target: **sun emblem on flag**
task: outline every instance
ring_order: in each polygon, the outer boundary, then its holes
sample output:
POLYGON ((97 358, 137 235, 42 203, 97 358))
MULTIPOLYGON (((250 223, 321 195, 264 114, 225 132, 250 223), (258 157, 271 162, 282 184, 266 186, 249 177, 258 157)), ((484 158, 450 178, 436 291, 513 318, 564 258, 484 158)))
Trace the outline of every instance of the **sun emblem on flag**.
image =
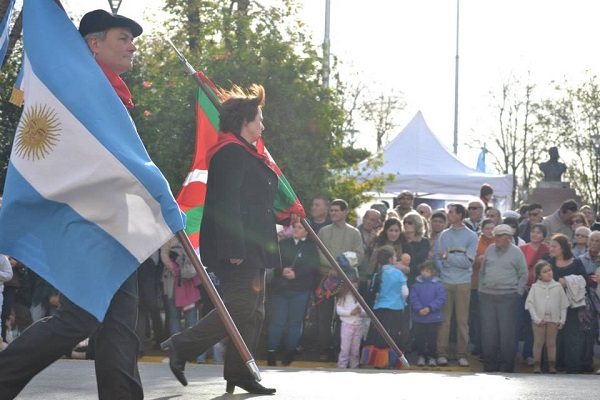
POLYGON ((40 105, 36 104, 24 111, 24 114, 19 123, 17 130, 17 137, 15 141, 15 150, 17 155, 24 159, 36 161, 43 158, 48 155, 54 146, 58 143, 59 139, 60 123, 56 111, 46 105, 40 105))

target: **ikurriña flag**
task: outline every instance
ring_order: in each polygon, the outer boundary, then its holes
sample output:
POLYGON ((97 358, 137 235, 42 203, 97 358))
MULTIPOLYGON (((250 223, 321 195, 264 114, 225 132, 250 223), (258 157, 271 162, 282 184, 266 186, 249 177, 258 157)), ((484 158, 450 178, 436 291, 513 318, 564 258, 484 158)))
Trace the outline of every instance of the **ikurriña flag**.
MULTIPOLYGON (((199 248, 200 230, 206 192, 206 184, 208 175, 207 152, 217 141, 219 118, 218 106, 221 102, 218 89, 203 73, 197 72, 203 83, 205 90, 199 89, 198 95, 197 108, 196 151, 191 169, 181 189, 176 198, 181 210, 185 212, 187 217, 186 232, 195 248, 199 248)), ((261 137, 255 144, 259 154, 268 154, 269 165, 278 176, 278 191, 274 206, 275 214, 279 220, 289 218, 292 213, 300 217, 305 217, 306 213, 291 186, 265 147, 261 137)))
POLYGON ((53 0, 25 0, 23 13, 24 73, 25 104, 12 149, 0 212, 0 252, 16 258, 32 269, 75 303, 102 321, 114 294, 139 265, 177 232, 184 228, 184 217, 169 190, 167 182, 146 152, 128 112, 93 57, 78 31, 66 14, 53 0))
POLYGON ((219 113, 215 104, 221 104, 217 89, 203 73, 197 72, 203 82, 207 93, 199 88, 196 106, 196 142, 194 159, 190 170, 182 187, 176 197, 177 202, 182 211, 186 214, 186 232, 194 248, 199 249, 200 226, 203 214, 206 191, 208 168, 206 157, 207 150, 216 143, 219 121, 219 113))

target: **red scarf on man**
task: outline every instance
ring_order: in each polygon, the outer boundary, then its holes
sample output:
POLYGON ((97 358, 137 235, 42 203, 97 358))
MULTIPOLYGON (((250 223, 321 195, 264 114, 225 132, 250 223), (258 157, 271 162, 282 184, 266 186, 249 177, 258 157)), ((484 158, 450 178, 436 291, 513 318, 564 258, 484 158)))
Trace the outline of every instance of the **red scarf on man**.
POLYGON ((120 76, 110 69, 107 65, 97 59, 96 61, 103 71, 115 91, 127 109, 130 110, 134 108, 134 102, 133 104, 131 93, 127 86, 120 76))

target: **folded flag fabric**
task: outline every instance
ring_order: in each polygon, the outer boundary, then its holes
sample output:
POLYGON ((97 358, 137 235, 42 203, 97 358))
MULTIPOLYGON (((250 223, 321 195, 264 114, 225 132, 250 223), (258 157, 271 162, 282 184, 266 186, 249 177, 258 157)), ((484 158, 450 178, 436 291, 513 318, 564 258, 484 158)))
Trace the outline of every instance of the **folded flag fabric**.
POLYGON ((9 102, 19 107, 23 106, 24 98, 24 87, 23 76, 24 74, 23 63, 22 61, 20 70, 18 74, 9 99, 9 102))
POLYGON ((184 217, 176 203, 163 176, 150 159, 137 133, 129 114, 91 54, 75 26, 62 9, 52 0, 25 0, 23 9, 24 83, 26 95, 23 113, 15 135, 0 211, 0 252, 20 260, 74 302, 102 322, 114 293, 139 265, 177 232, 184 228, 184 217))

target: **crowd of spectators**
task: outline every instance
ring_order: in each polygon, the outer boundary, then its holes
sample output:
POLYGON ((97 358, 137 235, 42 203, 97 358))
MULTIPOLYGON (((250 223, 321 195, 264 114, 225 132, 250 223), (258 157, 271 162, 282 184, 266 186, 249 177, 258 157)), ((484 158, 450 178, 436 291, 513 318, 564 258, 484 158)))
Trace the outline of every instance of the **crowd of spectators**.
MULTIPOLYGON (((360 216, 358 226, 350 225, 348 204, 342 199, 313 198, 307 221, 331 255, 344 266, 360 294, 376 313, 399 347, 418 366, 457 365, 468 368, 474 356, 479 358, 486 372, 513 372, 517 361, 529 366, 532 372, 600 373, 594 365, 594 346, 599 345, 598 316, 598 279, 600 275, 600 226, 591 207, 568 200, 545 217, 541 204, 526 204, 515 210, 501 211, 494 207, 493 190, 485 184, 480 194, 467 203, 453 203, 444 208, 434 209, 425 202, 414 207, 415 195, 407 190, 397 195, 395 207, 384 201, 376 202, 360 216), (552 290, 557 300, 550 304, 541 304, 543 290, 552 290)), ((290 365, 296 359, 335 362, 339 368, 373 365, 380 368, 397 366, 392 356, 376 359, 374 353, 388 347, 374 329, 361 305, 336 277, 337 273, 299 222, 280 231, 283 269, 269 271, 264 353, 256 356, 266 358, 269 365, 290 365)), ((141 343, 140 357, 152 346, 157 351, 161 341, 196 321, 213 307, 196 277, 189 282, 177 272, 182 258, 175 242, 166 245, 143 264, 138 272, 140 300, 137 333, 141 343), (185 283, 196 288, 191 297, 181 300, 177 286, 185 283)), ((59 295, 53 287, 17 260, 0 256, 0 295, 2 310, 2 347, 9 345, 11 340, 30 324, 53 313, 60 303, 59 295)), ((198 358, 198 362, 221 362, 225 341, 198 358)), ((219 277, 210 275, 217 288, 219 277)))

